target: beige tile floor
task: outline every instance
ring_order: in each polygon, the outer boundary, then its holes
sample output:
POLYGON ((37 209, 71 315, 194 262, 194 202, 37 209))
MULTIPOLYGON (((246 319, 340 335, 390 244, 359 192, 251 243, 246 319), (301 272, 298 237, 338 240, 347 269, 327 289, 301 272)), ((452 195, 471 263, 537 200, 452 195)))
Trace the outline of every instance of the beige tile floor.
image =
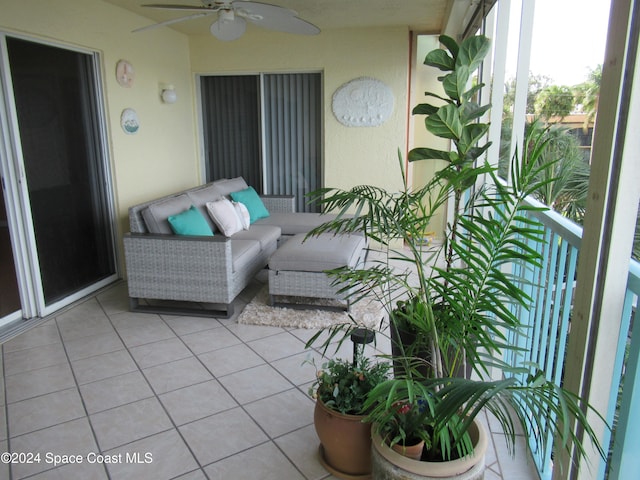
MULTIPOLYGON (((234 318, 226 320, 169 316, 129 312, 125 284, 119 283, 3 343, 0 406, 0 452, 14 452, 15 464, 0 463, 0 479, 130 479, 143 480, 180 479, 189 480, 212 479, 309 480, 334 478, 320 465, 317 456, 318 441, 313 426, 313 402, 306 393, 315 371, 305 360, 311 358, 321 363, 320 353, 304 348, 313 331, 239 325, 234 318)), ((509 457, 501 434, 492 432, 485 479, 538 479, 521 443, 516 459, 509 457)), ((237 299, 237 313, 251 299, 261 284, 258 280, 237 299)), ((351 346, 344 345, 336 355, 351 358, 351 346)))

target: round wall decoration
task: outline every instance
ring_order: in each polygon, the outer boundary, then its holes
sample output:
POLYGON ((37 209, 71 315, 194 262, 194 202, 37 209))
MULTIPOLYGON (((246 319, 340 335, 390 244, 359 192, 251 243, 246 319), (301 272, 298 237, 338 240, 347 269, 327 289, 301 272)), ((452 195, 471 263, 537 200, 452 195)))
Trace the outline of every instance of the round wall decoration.
POLYGON ((135 110, 130 108, 122 110, 121 117, 121 126, 125 133, 132 135, 138 131, 139 127, 139 120, 137 114, 135 110))
POLYGON ((116 78, 119 84, 124 87, 128 88, 132 86, 135 76, 135 73, 132 65, 128 61, 124 60, 119 60, 116 65, 116 78))
POLYGON ((381 125, 390 117, 394 108, 394 97, 392 91, 386 84, 379 80, 367 77, 360 77, 345 83, 336 90, 333 96, 332 106, 333 112, 337 120, 344 125, 352 127, 368 127, 381 125))

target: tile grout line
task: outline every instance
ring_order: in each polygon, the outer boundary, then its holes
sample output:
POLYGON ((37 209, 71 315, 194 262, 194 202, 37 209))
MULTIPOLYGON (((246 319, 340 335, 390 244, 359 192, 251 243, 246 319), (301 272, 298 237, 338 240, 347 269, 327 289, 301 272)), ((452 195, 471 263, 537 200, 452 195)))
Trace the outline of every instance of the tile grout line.
MULTIPOLYGON (((273 444, 283 455, 295 470, 298 471, 305 479, 306 476, 295 463, 280 447, 275 440, 257 421, 244 406, 284 392, 280 392, 258 399, 254 400, 246 404, 241 403, 227 388, 219 379, 225 376, 231 375, 238 372, 230 373, 221 377, 217 377, 204 363, 196 353, 183 341, 181 336, 177 335, 183 343, 190 350, 200 363, 212 376, 221 386, 224 390, 238 405, 238 406, 265 435, 266 440, 243 450, 239 451, 210 463, 206 466, 212 465, 243 452, 248 451, 259 446, 266 444, 273 444)), ((264 363, 261 365, 267 365, 273 369, 289 383, 292 385, 292 388, 284 391, 294 390, 298 387, 280 372, 272 366, 270 362, 254 349, 227 326, 225 321, 219 321, 222 327, 228 332, 240 341, 240 344, 244 345, 257 355, 264 363)), ((243 308, 238 310, 234 307, 234 313, 230 319, 224 319, 230 322, 238 317, 246 305, 245 303, 243 308)), ((280 332, 262 338, 266 338, 280 334, 280 332)), ((255 367, 249 367, 239 371, 245 371, 255 367)), ((208 418, 218 413, 205 417, 208 418)))
MULTIPOLYGON (((63 349, 67 358, 68 365, 74 380, 75 386, 83 408, 87 422, 91 431, 96 447, 101 455, 103 452, 97 437, 95 429, 87 408, 85 400, 82 394, 80 386, 67 349, 58 320, 57 315, 53 320, 61 340, 63 349)), ((110 473, 105 463, 103 463, 102 467, 108 479, 111 479, 110 473)), ((103 307, 97 299, 96 295, 96 301, 104 315, 108 318, 103 307)))
MULTIPOLYGON (((75 376, 68 357, 62 336, 57 324, 56 316, 49 316, 46 320, 35 325, 30 331, 49 322, 54 322, 57 335, 66 357, 68 366, 74 380, 74 385, 69 387, 56 390, 52 392, 43 393, 14 402, 14 404, 56 393, 67 391, 75 390, 82 401, 75 376)), ((8 451, 11 452, 11 431, 9 425, 9 406, 6 381, 5 358, 3 354, 3 378, 4 386, 7 432, 8 451)), ((12 438, 17 438, 35 433, 73 421, 78 420, 82 417, 78 417, 19 434, 12 438)), ((23 478, 26 478, 55 469, 57 467, 52 467, 23 478)), ((39 345, 25 348, 19 351, 34 349, 48 345, 54 345, 52 344, 39 345)), ((40 367, 42 368, 28 370, 20 373, 27 373, 49 367, 40 367)), ((13 469, 10 464, 10 478, 14 478, 13 469)), ((5 349, 3 343, 3 353, 5 349)))
MULTIPOLYGON (((204 475, 209 478, 204 469, 205 467, 234 456, 235 455, 267 443, 272 443, 280 450, 278 446, 271 436, 267 433, 249 413, 244 407, 244 406, 225 386, 219 379, 204 363, 199 356, 200 354, 196 354, 190 346, 183 340, 181 335, 177 333, 173 327, 169 324, 167 322, 163 315, 158 315, 165 324, 191 353, 203 367, 230 397, 236 402, 237 406, 226 410, 209 415, 205 417, 188 422, 183 425, 187 425, 199 421, 205 418, 209 418, 219 414, 239 407, 265 435, 267 439, 266 440, 246 449, 234 453, 225 457, 219 459, 209 464, 202 466, 200 462, 181 432, 159 397, 151 385, 150 386, 154 394, 158 399, 162 407, 192 455, 204 475)), ((264 364, 273 368, 267 360, 257 352, 256 352, 241 338, 225 325, 225 322, 215 319, 220 323, 220 327, 224 328, 232 335, 239 340, 240 344, 247 346, 263 360, 264 364)), ((148 380, 146 376, 131 353, 129 352, 140 371, 148 382, 148 380)), ((299 471, 298 467, 285 454, 285 456, 295 469, 299 471)), ((224 319, 226 320, 230 320, 236 317, 242 310, 241 308, 240 311, 236 311, 230 319, 224 319)), ((276 370, 276 372, 284 378, 290 383, 289 379, 276 370)), ((175 391, 192 386, 193 385, 188 385, 171 391, 175 391)), ((197 382, 195 385, 207 382, 197 382)), ((128 350, 126 343, 124 347, 128 350)), ((202 352, 201 354, 208 353, 210 352, 202 352)), ((304 478, 306 476, 300 472, 304 478)), ((262 400, 260 398, 254 401, 262 400)), ((148 342, 152 344, 156 342, 148 342)), ((246 370, 253 367, 248 367, 246 370)))
MULTIPOLYGON (((7 452, 11 452, 11 441, 9 427, 9 421, 8 402, 6 384, 5 370, 4 351, 5 351, 4 344, 0 344, 0 353, 2 356, 2 370, 0 373, 2 374, 3 392, 3 397, 4 403, 3 407, 5 419, 5 431, 7 446, 7 452)), ((13 479, 13 471, 11 464, 7 464, 7 468, 9 472, 9 480, 13 479)))
MULTIPOLYGON (((265 435, 267 440, 246 449, 217 460, 207 465, 212 465, 225 459, 265 444, 270 443, 275 446, 294 469, 299 472, 303 478, 308 478, 291 458, 282 449, 275 440, 283 436, 307 427, 314 422, 276 437, 272 437, 257 421, 247 410, 244 406, 284 393, 279 392, 245 403, 241 403, 226 387, 219 379, 238 372, 230 373, 221 377, 214 375, 195 352, 193 352, 189 346, 185 344, 186 347, 191 351, 201 364, 233 399, 234 399, 242 410, 265 435)), ((229 333, 239 340, 241 344, 247 347, 263 361, 263 365, 267 365, 288 382, 293 387, 283 392, 296 390, 301 391, 300 387, 292 382, 289 378, 282 374, 279 370, 272 366, 270 361, 253 348, 249 343, 239 336, 226 325, 232 322, 242 313, 246 302, 241 309, 234 308, 234 315, 230 318, 219 322, 229 333)), ((288 330, 281 327, 277 327, 282 331, 254 340, 259 340, 284 333, 287 333, 297 340, 302 342, 302 340, 294 335, 288 330)), ((280 360, 297 355, 298 354, 291 354, 277 360, 280 360)), ((245 371, 255 367, 249 367, 239 371, 245 371)), ((321 478, 326 478, 332 474, 327 475, 321 478)), ((179 334, 180 340, 184 342, 179 334)), ((305 341, 302 346, 305 347, 305 341)), ((171 329, 171 325, 168 325, 171 329)))
MULTIPOLYGON (((12 438, 17 438, 43 431, 52 428, 74 421, 86 418, 98 450, 100 448, 92 426, 89 417, 77 380, 75 373, 71 365, 66 346, 57 322, 57 317, 49 317, 46 322, 53 322, 66 358, 66 363, 71 373, 75 385, 49 392, 43 393, 14 402, 14 404, 29 400, 43 397, 47 395, 74 390, 80 399, 85 416, 70 419, 57 423, 19 434, 12 438)), ((11 438, 11 434, 9 426, 9 414, 8 410, 9 404, 6 400, 5 405, 7 420, 7 441, 9 442, 11 438)), ((34 475, 58 469, 54 466, 36 473, 31 474, 23 478, 28 478, 34 475)), ((6 379, 4 365, 4 355, 3 357, 3 376, 5 389, 5 401, 7 398, 6 379)), ((26 373, 48 368, 49 366, 30 370, 20 373, 26 373)), ((41 345, 27 348, 28 349, 41 347, 41 345)), ((8 442, 8 451, 12 451, 8 442)), ((64 365, 64 363, 54 364, 57 365, 64 365)))
MULTIPOLYGON (((105 313, 116 334, 122 343, 126 351, 131 358, 139 372, 144 379, 153 395, 153 397, 146 398, 155 398, 171 424, 174 430, 179 436, 198 467, 198 469, 192 471, 200 470, 207 479, 209 478, 200 462, 189 444, 176 424, 157 393, 150 381, 126 343, 118 330, 113 323, 111 315, 105 313)), ((113 448, 119 448, 139 441, 171 430, 167 429, 118 446, 113 448)), ((184 344, 182 340, 165 320, 162 315, 152 314, 144 314, 157 316, 171 331, 184 344)), ((181 472, 178 476, 184 475, 189 472, 181 472)))

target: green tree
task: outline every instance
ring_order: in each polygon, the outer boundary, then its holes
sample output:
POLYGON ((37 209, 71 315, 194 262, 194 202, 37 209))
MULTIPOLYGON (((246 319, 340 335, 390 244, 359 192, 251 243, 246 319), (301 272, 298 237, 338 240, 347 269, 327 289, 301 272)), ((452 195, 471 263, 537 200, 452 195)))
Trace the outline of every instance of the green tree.
MULTIPOLYGON (((547 76, 530 73, 528 81, 527 103, 526 114, 535 114, 535 100, 538 94, 552 83, 552 79, 547 76)), ((511 113, 512 111, 515 100, 516 79, 511 77, 505 84, 504 107, 504 111, 511 113)))
POLYGON ((568 128, 558 125, 544 126, 541 122, 536 121, 526 125, 526 132, 533 130, 542 140, 543 147, 538 158, 540 166, 544 165, 547 167, 539 169, 539 177, 542 187, 535 191, 534 196, 540 201, 561 214, 579 224, 583 223, 584 213, 586 205, 590 169, 589 164, 585 161, 576 138, 568 132, 568 128))
MULTIPOLYGON (((545 134, 545 146, 542 156, 547 161, 554 158, 559 160, 541 174, 552 180, 534 194, 537 199, 579 224, 583 223, 589 179, 589 163, 585 161, 574 136, 569 134, 568 129, 558 126, 552 126, 545 134)), ((552 79, 546 76, 530 74, 526 114, 539 114, 545 120, 552 116, 564 117, 574 109, 586 114, 583 130, 595 122, 598 105, 602 74, 602 63, 589 71, 585 81, 572 87, 552 85, 552 79)), ((503 126, 500 144, 500 165, 499 176, 506 178, 511 138, 512 111, 515 98, 516 79, 511 79, 505 83, 503 126)), ((640 210, 634 239, 633 257, 640 261, 640 210)), ((544 129, 541 123, 535 122, 525 128, 544 129)))
POLYGON ((582 112, 586 114, 585 122, 583 128, 586 130, 589 124, 594 123, 598 106, 600 89, 602 76, 602 64, 598 64, 594 69, 590 69, 586 81, 574 87, 574 92, 575 102, 582 112))
POLYGON ((534 103, 535 113, 548 121, 552 117, 559 117, 561 119, 568 115, 573 110, 575 102, 573 93, 571 88, 567 86, 550 85, 539 92, 534 103))

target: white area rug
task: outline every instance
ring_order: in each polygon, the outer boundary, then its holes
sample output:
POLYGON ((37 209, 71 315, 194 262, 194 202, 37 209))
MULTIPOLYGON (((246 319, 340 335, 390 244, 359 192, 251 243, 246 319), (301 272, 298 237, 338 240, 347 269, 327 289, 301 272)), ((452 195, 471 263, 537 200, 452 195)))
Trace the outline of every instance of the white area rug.
MULTIPOLYGON (((298 328, 308 328, 313 329, 329 327, 335 325, 355 322, 360 325, 371 328, 378 325, 383 317, 384 311, 376 300, 362 300, 352 305, 351 312, 330 311, 328 310, 307 308, 303 309, 271 306, 269 302, 268 286, 264 286, 253 299, 244 309, 237 319, 237 323, 244 324, 265 325, 272 326, 298 328)), ((317 299, 295 299, 296 303, 311 303, 321 305, 326 305, 325 301, 317 299)), ((278 300, 287 301, 293 301, 293 298, 285 297, 278 297, 278 300)))

